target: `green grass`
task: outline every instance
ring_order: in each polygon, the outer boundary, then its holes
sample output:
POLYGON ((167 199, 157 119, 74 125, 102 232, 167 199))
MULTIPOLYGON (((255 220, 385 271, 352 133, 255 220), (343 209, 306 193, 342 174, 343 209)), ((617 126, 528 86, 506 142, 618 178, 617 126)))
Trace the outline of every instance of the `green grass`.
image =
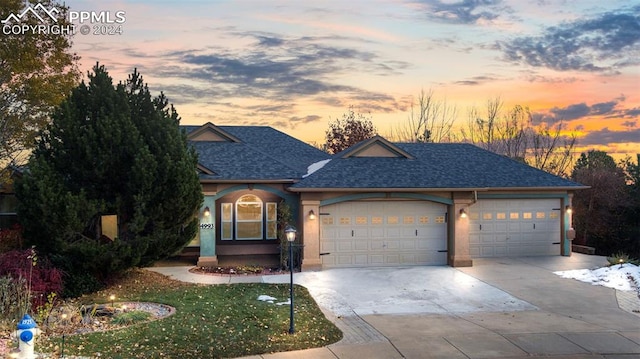
MULTIPOLYGON (((295 334, 289 335, 289 306, 257 301, 258 295, 266 294, 285 302, 289 295, 289 285, 253 284, 240 284, 207 286, 176 283, 173 288, 160 284, 138 285, 139 291, 120 286, 121 293, 117 293, 119 301, 141 301, 161 303, 175 307, 176 313, 169 317, 155 321, 139 323, 123 329, 65 337, 64 355, 99 356, 103 358, 229 358, 275 352, 297 350, 325 346, 341 339, 342 333, 325 317, 304 287, 295 286, 295 334)), ((62 337, 49 337, 38 341, 39 350, 61 351, 62 337)), ((104 298, 104 293, 98 293, 95 297, 86 299, 104 298)))

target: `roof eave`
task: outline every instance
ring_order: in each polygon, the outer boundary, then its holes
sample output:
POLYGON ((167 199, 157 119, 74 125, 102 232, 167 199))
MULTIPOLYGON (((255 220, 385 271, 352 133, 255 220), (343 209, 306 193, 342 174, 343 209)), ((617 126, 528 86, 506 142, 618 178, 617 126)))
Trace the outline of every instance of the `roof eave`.
POLYGON ((203 183, 221 183, 219 184, 227 183, 231 184, 240 183, 257 183, 266 184, 275 183, 279 184, 284 183, 294 183, 298 180, 292 179, 273 179, 269 180, 259 179, 201 179, 200 182, 203 183))
POLYGON ((560 187, 499 187, 457 188, 385 188, 298 188, 292 187, 288 189, 293 192, 408 192, 425 191, 434 192, 432 191, 449 192, 478 191, 478 192, 497 191, 564 191, 588 189, 590 186, 562 186, 560 187))

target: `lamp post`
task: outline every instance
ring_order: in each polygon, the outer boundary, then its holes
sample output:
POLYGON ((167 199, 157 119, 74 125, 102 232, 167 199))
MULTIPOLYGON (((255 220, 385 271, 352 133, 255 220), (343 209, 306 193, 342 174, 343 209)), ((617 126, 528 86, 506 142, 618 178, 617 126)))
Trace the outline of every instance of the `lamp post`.
POLYGON ((290 288, 290 323, 289 334, 293 334, 295 332, 294 325, 294 299, 293 276, 293 243, 295 240, 297 231, 293 226, 287 225, 284 231, 288 242, 289 242, 289 250, 290 288))

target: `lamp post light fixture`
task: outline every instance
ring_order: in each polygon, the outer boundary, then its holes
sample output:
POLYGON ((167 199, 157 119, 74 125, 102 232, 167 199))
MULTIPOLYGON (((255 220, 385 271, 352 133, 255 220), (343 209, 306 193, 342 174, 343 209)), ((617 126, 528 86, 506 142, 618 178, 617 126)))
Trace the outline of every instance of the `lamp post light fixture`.
POLYGON ((293 242, 295 241, 297 232, 295 228, 288 224, 284 231, 287 240, 289 245, 289 254, 290 286, 290 323, 289 334, 293 334, 295 332, 294 323, 294 298, 293 275, 293 242))
POLYGON ((111 302, 112 306, 113 308, 114 306, 114 301, 116 297, 114 294, 111 294, 109 298, 111 302))

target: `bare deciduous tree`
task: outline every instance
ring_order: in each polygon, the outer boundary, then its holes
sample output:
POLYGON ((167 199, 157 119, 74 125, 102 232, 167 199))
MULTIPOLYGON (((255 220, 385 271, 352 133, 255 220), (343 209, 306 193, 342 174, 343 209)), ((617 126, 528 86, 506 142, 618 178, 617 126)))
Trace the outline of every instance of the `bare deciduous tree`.
POLYGON ((544 123, 534 125, 530 110, 526 107, 516 105, 505 112, 502 100, 498 97, 488 101, 485 114, 475 107, 469 109, 467 127, 460 130, 461 141, 474 144, 485 149, 528 164, 534 167, 559 176, 567 176, 567 171, 573 161, 573 153, 576 142, 576 134, 565 135, 562 121, 556 125, 550 127, 544 123))
POLYGON ((426 93, 422 90, 417 100, 417 109, 415 103, 412 102, 411 110, 407 122, 399 125, 392 131, 391 137, 402 142, 446 142, 450 140, 452 128, 457 115, 457 109, 454 105, 449 105, 446 100, 439 100, 435 98, 433 89, 426 93))

